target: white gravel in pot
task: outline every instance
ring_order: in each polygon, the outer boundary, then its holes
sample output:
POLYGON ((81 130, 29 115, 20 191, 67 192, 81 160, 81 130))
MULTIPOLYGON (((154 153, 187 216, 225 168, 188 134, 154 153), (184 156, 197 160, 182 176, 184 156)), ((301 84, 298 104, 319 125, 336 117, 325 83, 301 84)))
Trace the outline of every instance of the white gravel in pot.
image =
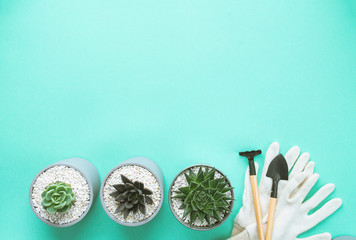
POLYGON ((104 185, 103 192, 103 196, 106 207, 113 216, 121 221, 126 222, 133 223, 140 222, 150 217, 157 209, 159 205, 161 197, 160 188, 159 183, 155 176, 148 170, 140 166, 134 165, 125 165, 113 171, 107 179, 104 185), (142 182, 144 185, 144 187, 150 189, 153 193, 152 195, 148 195, 153 199, 153 204, 146 204, 146 213, 145 215, 138 211, 136 213, 130 212, 130 213, 125 220, 123 213, 114 213, 118 205, 118 203, 115 198, 109 195, 112 192, 116 190, 112 185, 118 184, 122 184, 121 174, 125 176, 133 182, 138 181, 142 182))
POLYGON ((35 211, 43 218, 47 220, 52 223, 60 225, 69 223, 78 219, 87 209, 89 205, 90 201, 90 189, 88 183, 82 174, 73 168, 66 166, 62 166, 54 166, 46 170, 38 176, 33 185, 32 194, 32 201, 35 211), (51 184, 58 181, 63 182, 70 185, 75 195, 75 199, 72 206, 67 212, 63 213, 57 212, 53 214, 48 213, 46 209, 41 205, 42 199, 41 193, 51 184))
MULTIPOLYGON (((171 194, 172 198, 172 203, 174 210, 182 221, 183 221, 188 224, 189 224, 190 220, 190 215, 189 215, 183 220, 184 209, 179 209, 182 203, 182 200, 173 198, 173 197, 178 194, 174 192, 179 190, 179 188, 188 186, 188 183, 185 178, 184 173, 188 173, 189 169, 190 169, 195 173, 197 174, 200 167, 201 166, 197 166, 188 169, 185 171, 180 173, 180 174, 176 179, 172 186, 171 192, 168 194, 171 194)), ((198 217, 192 225, 198 227, 204 227, 209 226, 208 222, 204 219, 203 223, 198 217)), ((217 171, 215 173, 215 178, 225 177, 217 171)), ((211 224, 209 225, 214 225, 217 221, 213 218, 211 218, 211 224)), ((229 191, 225 193, 228 197, 232 197, 231 191, 229 191)), ((221 213, 220 212, 220 217, 223 218, 225 214, 221 213)), ((205 171, 205 166, 203 166, 203 170, 205 171)), ((208 170, 212 169, 208 166, 208 170)), ((227 202, 231 203, 231 199, 227 202)))

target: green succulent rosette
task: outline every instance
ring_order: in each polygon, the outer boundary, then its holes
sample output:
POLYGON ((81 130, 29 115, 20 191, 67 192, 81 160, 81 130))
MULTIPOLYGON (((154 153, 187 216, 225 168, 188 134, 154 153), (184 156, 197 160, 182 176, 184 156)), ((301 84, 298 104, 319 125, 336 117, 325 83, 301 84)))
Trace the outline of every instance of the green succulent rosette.
POLYGON ((73 203, 75 198, 75 194, 74 194, 70 185, 62 182, 55 182, 57 183, 50 184, 41 195, 42 197, 42 205, 48 212, 52 214, 57 212, 62 213, 64 213, 68 211, 71 207, 73 203))
POLYGON ((190 216, 190 224, 191 226, 198 217, 202 223, 204 218, 210 226, 211 224, 211 218, 215 219, 218 222, 222 221, 221 215, 231 211, 229 202, 235 200, 226 193, 232 190, 233 188, 229 186, 227 179, 223 176, 215 178, 216 169, 206 167, 204 172, 203 167, 200 167, 197 174, 190 169, 184 173, 188 186, 179 188, 178 191, 175 191, 176 195, 172 198, 179 199, 183 202, 178 209, 184 210, 183 216, 183 220, 190 216))
POLYGON ((137 181, 133 182, 125 176, 121 174, 121 178, 124 184, 118 184, 112 185, 116 190, 109 194, 110 196, 114 197, 117 202, 119 203, 114 213, 115 214, 120 213, 124 213, 124 218, 125 220, 130 213, 131 212, 135 213, 139 211, 143 214, 146 214, 146 204, 153 204, 153 199, 148 195, 152 195, 153 193, 151 190, 144 187, 144 183, 137 181))

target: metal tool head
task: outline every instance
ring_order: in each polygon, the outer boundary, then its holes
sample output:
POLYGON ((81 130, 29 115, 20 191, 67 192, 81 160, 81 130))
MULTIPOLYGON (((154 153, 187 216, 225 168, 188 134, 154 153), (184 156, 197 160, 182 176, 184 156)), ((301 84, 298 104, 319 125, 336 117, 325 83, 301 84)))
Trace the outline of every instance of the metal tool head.
POLYGON ((253 150, 251 151, 239 152, 239 155, 245 157, 247 157, 249 162, 250 175, 256 175, 256 172, 254 162, 254 157, 261 154, 263 152, 260 150, 253 150))
POLYGON ((271 197, 277 198, 278 182, 281 180, 288 180, 288 175, 289 171, 288 169, 288 165, 283 155, 279 154, 272 160, 269 166, 267 171, 266 176, 272 178, 273 182, 272 188, 271 197))
POLYGON ((253 160, 255 156, 259 155, 261 154, 261 150, 253 150, 251 151, 239 152, 239 155, 242 156, 246 157, 250 160, 253 160))

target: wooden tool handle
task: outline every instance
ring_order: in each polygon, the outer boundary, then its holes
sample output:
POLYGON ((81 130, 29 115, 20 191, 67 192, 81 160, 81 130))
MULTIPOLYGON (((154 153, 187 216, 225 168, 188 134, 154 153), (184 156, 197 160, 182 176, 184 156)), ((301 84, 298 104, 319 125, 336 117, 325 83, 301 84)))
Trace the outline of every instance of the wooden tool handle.
POLYGON ((273 226, 275 211, 277 203, 277 198, 273 198, 271 197, 270 199, 269 208, 267 224, 266 236, 266 240, 271 240, 272 236, 273 228, 273 226))
POLYGON ((256 175, 251 175, 250 178, 251 185, 253 198, 254 204, 255 215, 256 217, 257 227, 258 235, 260 240, 264 240, 264 235, 262 221, 262 216, 260 204, 258 188, 257 183, 257 179, 256 175))

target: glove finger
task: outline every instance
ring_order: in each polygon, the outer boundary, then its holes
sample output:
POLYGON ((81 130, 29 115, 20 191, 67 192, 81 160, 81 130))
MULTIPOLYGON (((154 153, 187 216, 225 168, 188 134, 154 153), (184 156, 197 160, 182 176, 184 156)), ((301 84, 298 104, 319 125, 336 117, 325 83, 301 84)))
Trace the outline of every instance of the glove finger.
MULTIPOLYGON (((250 205, 251 204, 247 204, 252 201, 252 193, 251 186, 250 175, 250 171, 248 167, 245 173, 244 187, 243 198, 243 205, 245 205, 245 202, 249 207, 250 205)), ((258 163, 254 163, 255 165, 256 172, 258 172, 258 167, 259 169, 258 163)))
POLYGON ((295 192, 292 192, 290 199, 291 202, 298 202, 302 203, 305 198, 312 188, 316 183, 319 178, 319 174, 313 174, 313 175, 307 178, 304 183, 302 181, 302 184, 300 188, 295 192))
POLYGON ((331 240, 332 238, 331 234, 329 233, 321 233, 323 234, 318 234, 314 235, 304 238, 299 238, 301 239, 297 238, 300 240, 331 240))
MULTIPOLYGON (((242 200, 242 205, 235 219, 235 222, 241 221, 241 219, 246 218, 247 218, 249 212, 250 206, 248 199, 251 197, 252 199, 252 195, 250 185, 249 171, 249 167, 248 166, 246 172, 245 170, 244 188, 242 200)), ((244 225, 243 223, 242 225, 244 225)), ((255 164, 256 166, 256 163, 255 164)))
POLYGON ((312 175, 314 171, 315 163, 312 161, 310 161, 310 163, 309 161, 304 169, 304 173, 305 172, 309 175, 307 176, 311 176, 312 175))
POLYGON ((304 207, 309 211, 316 207, 323 201, 334 191, 335 187, 335 185, 330 183, 331 184, 327 184, 322 187, 309 199, 303 204, 303 208, 304 207))
POLYGON ((264 164, 263 170, 262 172, 263 176, 265 176, 270 163, 279 153, 279 144, 277 142, 273 142, 269 147, 266 153, 264 164))
MULTIPOLYGON (((311 161, 310 163, 309 161, 303 172, 306 173, 306 178, 305 180, 309 177, 313 175, 313 174, 315 163, 311 161)), ((279 185, 279 187, 281 192, 284 191, 284 187, 286 187, 287 186, 289 182, 287 181, 281 181, 279 185)), ((290 194, 289 198, 292 198, 295 194, 303 185, 303 183, 301 183, 301 184, 297 186, 297 188, 293 190, 294 191, 290 194)))
MULTIPOLYGON (((243 200, 242 198, 243 203, 235 219, 235 222, 239 223, 240 226, 245 227, 249 224, 250 224, 250 219, 252 218, 251 215, 255 214, 252 210, 253 201, 252 197, 253 198, 252 194, 249 168, 246 169, 245 176, 244 185, 243 200)), ((257 163, 253 163, 255 164, 256 171, 257 173, 259 167, 257 163)))
POLYGON ((300 150, 298 146, 294 146, 285 154, 285 159, 286 159, 288 166, 289 171, 292 168, 296 161, 300 153, 300 150))
POLYGON ((277 142, 273 142, 269 147, 266 154, 260 182, 259 186, 260 192, 260 193, 269 192, 271 189, 271 184, 268 183, 272 181, 268 181, 271 179, 267 179, 266 174, 267 171, 271 161, 279 154, 279 145, 277 142))
POLYGON ((310 155, 307 153, 303 153, 298 159, 295 164, 291 171, 290 175, 289 176, 290 179, 297 175, 304 170, 304 169, 308 162, 310 158, 310 155))
POLYGON ((321 222, 326 218, 332 214, 339 208, 340 208, 342 204, 342 200, 339 198, 335 198, 329 201, 325 204, 318 210, 314 213, 307 217, 310 219, 308 228, 304 230, 308 230, 312 228, 316 225, 321 222))
MULTIPOLYGON (((288 167, 289 172, 290 170, 294 164, 298 157, 300 153, 300 150, 298 146, 294 146, 286 153, 285 157, 288 167)), ((279 183, 279 187, 280 191, 284 191, 283 190, 286 186, 287 185, 287 181, 282 181, 280 182, 279 183)))
POLYGON ((299 185, 307 179, 308 177, 307 173, 303 172, 299 174, 299 175, 292 179, 287 182, 286 189, 284 192, 283 196, 284 194, 289 202, 290 199, 289 199, 292 193, 297 190, 299 185))

